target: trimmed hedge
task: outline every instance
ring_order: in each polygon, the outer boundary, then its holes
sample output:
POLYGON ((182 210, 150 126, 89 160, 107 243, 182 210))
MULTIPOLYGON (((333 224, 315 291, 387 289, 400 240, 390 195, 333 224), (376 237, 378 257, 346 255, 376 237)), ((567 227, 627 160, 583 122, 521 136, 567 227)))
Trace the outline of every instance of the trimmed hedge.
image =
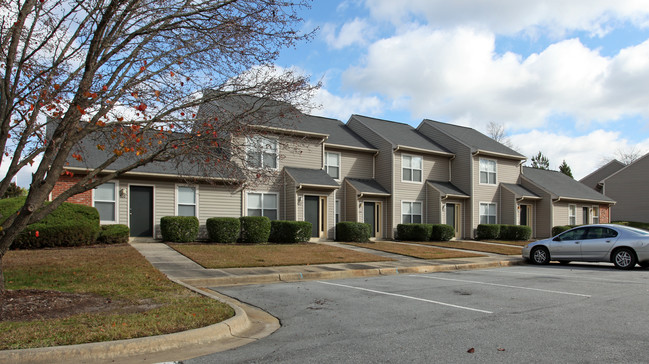
POLYGON ((553 237, 563 232, 571 229, 574 227, 579 226, 577 225, 565 225, 563 226, 554 226, 551 233, 553 237))
POLYGON ((479 224, 477 228, 476 237, 477 240, 497 239, 500 235, 500 229, 501 225, 497 224, 479 224))
POLYGON ((432 241, 448 241, 452 239, 455 235, 455 230, 452 225, 442 224, 434 224, 433 226, 431 238, 432 241))
POLYGON ((290 221, 272 220, 270 234, 268 241, 272 243, 281 244, 290 244, 309 241, 312 233, 312 223, 305 221, 290 221))
POLYGON ((199 220, 194 216, 166 216, 161 218, 160 223, 161 234, 163 241, 183 243, 195 241, 199 231, 199 220))
POLYGON ((370 239, 372 229, 370 225, 365 223, 349 222, 339 222, 336 226, 336 241, 351 242, 368 242, 370 239))
POLYGON ((229 217, 216 217, 212 218, 208 218, 206 222, 206 227, 209 239, 212 242, 229 244, 232 243, 236 243, 240 236, 241 232, 241 224, 239 218, 229 217))
POLYGON ((262 216, 246 216, 240 217, 241 229, 241 242, 253 244, 264 243, 268 242, 271 230, 271 221, 268 217, 262 216))
MULTIPOLYGON (((10 249, 35 249, 49 247, 68 247, 90 245, 95 243, 99 234, 99 213, 94 207, 70 203, 64 203, 54 211, 38 222, 27 226, 14 240, 10 249)), ((0 214, 4 217, 0 221, 17 212, 25 203, 25 196, 0 200, 0 214)))
POLYGON ((113 224, 109 225, 104 225, 100 226, 100 230, 99 235, 97 239, 97 243, 104 244, 119 244, 128 243, 130 234, 130 230, 128 226, 121 224, 113 224))
POLYGON ((406 241, 429 241, 431 238, 433 230, 433 224, 423 224, 410 223, 406 224, 397 224, 397 236, 399 240, 406 241))
POLYGON ((499 239, 503 240, 518 241, 522 241, 529 240, 531 236, 532 232, 531 227, 522 225, 501 225, 499 239))

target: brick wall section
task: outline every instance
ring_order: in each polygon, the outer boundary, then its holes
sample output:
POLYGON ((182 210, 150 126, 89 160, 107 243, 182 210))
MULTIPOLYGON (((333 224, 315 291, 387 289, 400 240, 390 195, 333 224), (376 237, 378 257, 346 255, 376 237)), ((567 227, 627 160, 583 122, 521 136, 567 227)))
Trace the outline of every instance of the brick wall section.
MULTIPOLYGON (((51 194, 53 199, 55 198, 79 181, 82 178, 78 176, 71 176, 63 175, 59 177, 59 178, 53 189, 51 194)), ((83 205, 92 206, 92 191, 91 190, 75 195, 67 199, 67 202, 69 202, 83 205)))
POLYGON ((610 223, 609 216, 609 205, 600 205, 600 223, 610 223))

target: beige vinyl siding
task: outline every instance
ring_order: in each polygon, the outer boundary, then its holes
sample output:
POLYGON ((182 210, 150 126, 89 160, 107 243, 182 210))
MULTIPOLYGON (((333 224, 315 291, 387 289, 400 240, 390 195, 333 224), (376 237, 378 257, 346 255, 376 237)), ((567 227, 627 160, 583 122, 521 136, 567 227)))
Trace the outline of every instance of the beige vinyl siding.
POLYGON ((616 201, 615 205, 611 206, 610 213, 610 221, 628 221, 649 222, 649 188, 647 188, 647 182, 649 179, 649 155, 638 160, 634 163, 605 180, 604 191, 606 196, 616 201))
POLYGON ((285 172, 284 179, 286 183, 285 191, 285 198, 281 202, 284 206, 284 218, 282 219, 297 221, 297 194, 295 193, 296 185, 294 180, 286 175, 285 172))
POLYGON ((471 228, 476 228, 479 223, 479 206, 480 202, 488 202, 497 204, 497 223, 507 223, 504 217, 511 217, 511 209, 513 205, 506 205, 502 199, 499 186, 500 183, 516 183, 520 173, 519 161, 499 158, 485 155, 477 155, 473 157, 474 192, 473 197, 474 204, 473 213, 473 218, 476 224, 471 228), (480 159, 496 160, 496 185, 480 184, 479 163, 480 159))
POLYGON ((434 188, 427 184, 427 201, 426 203, 428 207, 428 216, 426 216, 425 223, 434 224, 440 224, 443 220, 441 208, 442 201, 441 200, 441 193, 434 188))
POLYGON ((368 179, 373 178, 373 164, 374 152, 362 152, 343 150, 328 149, 327 147, 326 152, 335 152, 341 154, 341 179, 346 177, 353 178, 363 178, 368 179))
POLYGON ((501 218, 500 220, 502 224, 518 225, 517 216, 517 208, 514 193, 504 188, 501 188, 501 204, 500 202, 501 218))
POLYGON ((284 136, 280 138, 280 160, 279 164, 280 170, 284 167, 291 167, 317 169, 322 169, 323 165, 322 146, 322 139, 310 138, 300 138, 284 136))
POLYGON ((534 232, 536 234, 532 237, 539 238, 546 238, 551 236, 551 230, 553 226, 553 219, 552 217, 554 213, 552 198, 551 194, 522 178, 521 177, 519 184, 542 198, 542 200, 537 201, 535 204, 533 219, 534 217, 534 232))
POLYGON ((342 210, 344 210, 344 221, 360 222, 359 217, 359 210, 358 206, 357 191, 346 181, 344 192, 344 199, 343 203, 342 210))

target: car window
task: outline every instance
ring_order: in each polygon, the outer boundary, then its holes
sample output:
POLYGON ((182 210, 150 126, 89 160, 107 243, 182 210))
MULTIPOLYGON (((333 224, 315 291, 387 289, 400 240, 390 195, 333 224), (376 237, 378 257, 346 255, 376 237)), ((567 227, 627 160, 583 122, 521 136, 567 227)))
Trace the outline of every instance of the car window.
POLYGON ((587 228, 578 228, 576 229, 570 230, 566 232, 559 236, 559 240, 561 241, 580 240, 584 239, 587 232, 587 228))
POLYGON ((608 228, 603 228, 604 231, 603 234, 602 238, 612 238, 617 236, 618 234, 618 232, 612 229, 608 228))

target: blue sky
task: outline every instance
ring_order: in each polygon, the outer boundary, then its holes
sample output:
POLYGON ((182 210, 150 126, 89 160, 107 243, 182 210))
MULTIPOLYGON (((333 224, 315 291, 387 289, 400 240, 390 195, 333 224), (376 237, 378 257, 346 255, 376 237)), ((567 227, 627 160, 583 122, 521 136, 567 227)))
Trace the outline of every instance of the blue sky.
POLYGON ((312 8, 303 12, 305 29, 320 28, 314 40, 282 53, 277 64, 283 67, 295 67, 310 75, 314 82, 323 80, 323 87, 314 100, 320 107, 310 113, 346 120, 354 113, 408 123, 415 126, 424 118, 473 127, 485 133, 489 121, 503 125, 516 149, 529 157, 541 151, 548 156, 554 170, 565 158, 576 178, 581 178, 615 156, 616 151, 649 152, 649 2, 629 0, 598 0, 582 1, 548 0, 542 1, 496 0, 492 1, 456 0, 452 2, 435 0, 345 0, 341 1, 315 1, 312 8))

